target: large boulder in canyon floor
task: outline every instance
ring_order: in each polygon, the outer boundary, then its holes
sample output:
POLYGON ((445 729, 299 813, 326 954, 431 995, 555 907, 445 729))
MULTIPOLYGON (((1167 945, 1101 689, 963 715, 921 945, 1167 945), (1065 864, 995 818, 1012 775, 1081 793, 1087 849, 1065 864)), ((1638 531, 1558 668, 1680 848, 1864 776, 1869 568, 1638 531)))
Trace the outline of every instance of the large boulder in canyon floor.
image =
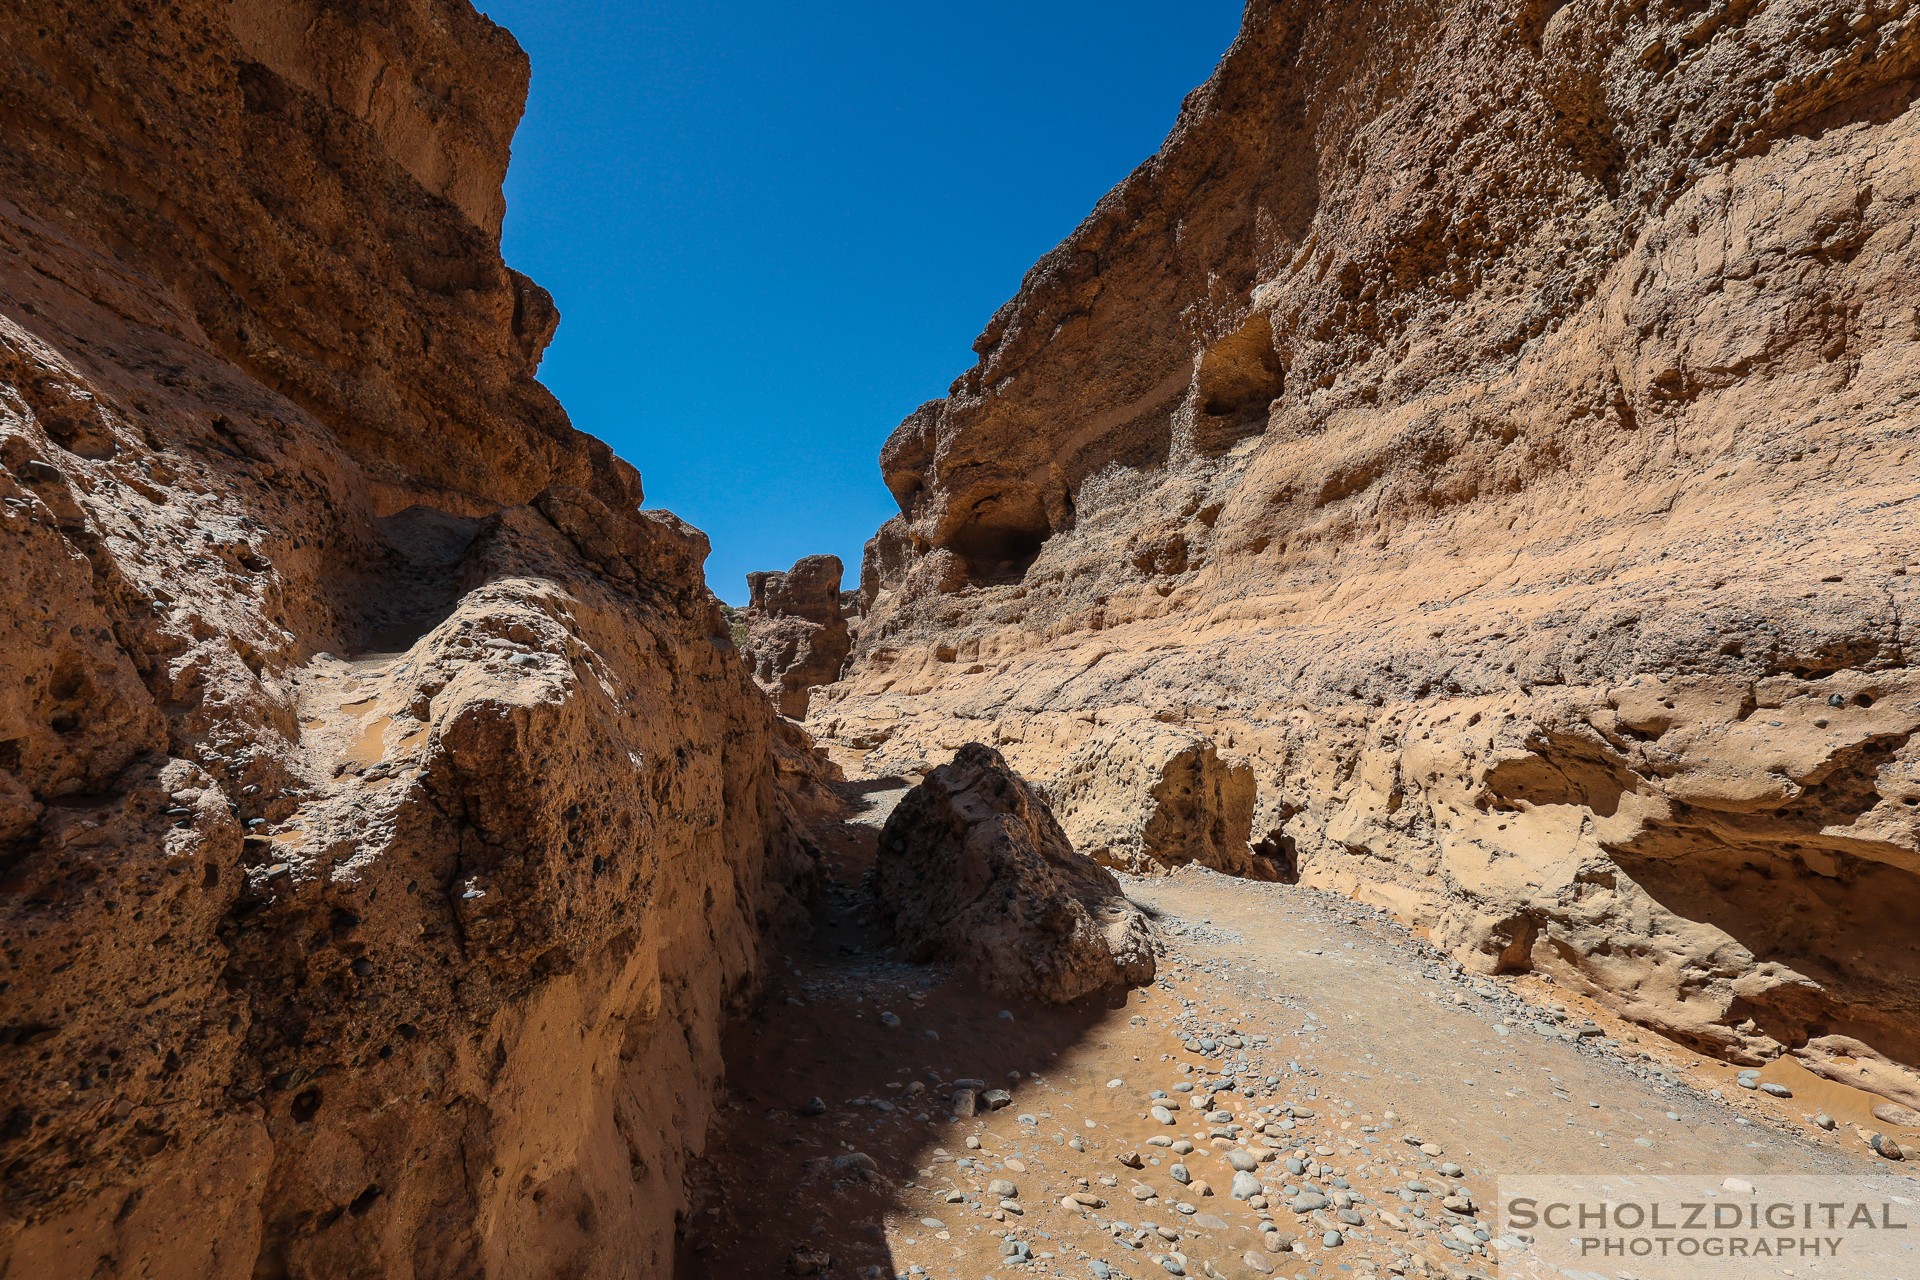
POLYGON ((901 800, 881 834, 875 872, 878 915, 912 960, 951 959, 970 967, 995 992, 1061 1003, 1116 985, 1140 985, 1155 976, 1151 929, 1110 872, 1075 851, 1042 798, 991 747, 970 743, 901 800))

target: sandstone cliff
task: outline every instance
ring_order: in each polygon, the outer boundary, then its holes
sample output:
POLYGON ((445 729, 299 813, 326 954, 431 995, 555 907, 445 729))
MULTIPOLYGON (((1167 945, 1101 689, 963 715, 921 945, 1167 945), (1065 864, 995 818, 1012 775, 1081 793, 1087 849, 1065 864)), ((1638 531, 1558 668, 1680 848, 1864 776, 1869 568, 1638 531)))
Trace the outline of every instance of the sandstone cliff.
POLYGON ((633 1276, 666 1274, 686 1148, 702 1134, 719 1065, 718 1023, 752 983, 760 935, 794 910, 783 883, 803 873, 773 787, 773 715, 748 680, 700 574, 705 539, 668 515, 642 511, 638 473, 572 427, 532 375, 558 318, 546 294, 500 261, 501 181, 528 74, 517 45, 463 1, 186 0, 176 4, 0 3, 0 857, 0 1275, 23 1277, 633 1276))
POLYGON ((750 602, 744 616, 748 632, 742 650, 752 669, 755 681, 772 699, 783 716, 805 718, 812 689, 838 679, 851 652, 852 640, 840 589, 844 568, 838 556, 818 555, 801 558, 789 571, 749 573, 750 602))
POLYGON ((980 362, 887 441, 881 469, 902 510, 868 547, 860 644, 845 682, 817 692, 810 725, 873 773, 930 761, 980 739, 1045 786, 1070 837, 1126 866, 1245 860, 1389 905, 1480 971, 1538 968, 1669 1034, 1743 1063, 1791 1052, 1824 1073, 1919 1102, 1920 682, 1908 666, 1920 610, 1920 253, 1919 14, 1909 2, 1253 3, 1215 77, 1190 96, 1167 143, 1036 268, 975 344, 980 362))

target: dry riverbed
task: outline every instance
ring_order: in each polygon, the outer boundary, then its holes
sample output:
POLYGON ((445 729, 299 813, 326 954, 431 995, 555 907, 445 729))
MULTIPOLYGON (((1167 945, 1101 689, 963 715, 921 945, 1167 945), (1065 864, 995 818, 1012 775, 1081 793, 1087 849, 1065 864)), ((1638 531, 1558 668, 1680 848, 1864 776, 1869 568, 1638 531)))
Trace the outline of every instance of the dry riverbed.
POLYGON ((1127 893, 1155 916, 1165 954, 1152 986, 1072 1008, 1009 1005, 943 968, 896 963, 866 925, 862 876, 895 790, 869 783, 863 814, 834 833, 828 854, 829 888, 813 939, 790 954, 761 1009, 731 1034, 728 1098, 697 1175, 680 1242, 679 1273, 686 1280, 795 1275, 1017 1280, 1021 1277, 1494 1276, 1526 1243, 1493 1230, 1494 1179, 1517 1173, 1906 1173, 1865 1151, 1863 1126, 1920 1147, 1920 1132, 1874 1120, 1871 1097, 1776 1065, 1757 1078, 1792 1097, 1742 1087, 1734 1071, 1611 1020, 1539 979, 1492 980, 1466 975, 1378 910, 1305 888, 1234 880, 1196 868, 1168 878, 1126 880, 1127 893))

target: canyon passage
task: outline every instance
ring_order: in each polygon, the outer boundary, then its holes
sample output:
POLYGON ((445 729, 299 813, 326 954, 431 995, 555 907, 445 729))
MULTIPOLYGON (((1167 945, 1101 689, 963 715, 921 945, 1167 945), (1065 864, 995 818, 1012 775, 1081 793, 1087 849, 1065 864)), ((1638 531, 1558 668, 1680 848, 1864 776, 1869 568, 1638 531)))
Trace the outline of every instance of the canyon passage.
POLYGON ((501 257, 502 187, 531 72, 518 43, 464 0, 0 1, 0 1277, 1078 1277, 1554 1274, 1498 1212, 1499 1180, 1536 1173, 1849 1176, 1911 1198, 1920 1137, 1920 685, 1907 663, 1920 610, 1920 16, 1910 2, 1248 3, 1238 36, 1161 147, 1035 267, 974 343, 978 362, 886 439, 878 470, 896 505, 846 591, 832 555, 754 574, 747 608, 725 609, 705 581, 706 535, 646 501, 637 467, 579 430, 536 377, 559 308, 501 257))

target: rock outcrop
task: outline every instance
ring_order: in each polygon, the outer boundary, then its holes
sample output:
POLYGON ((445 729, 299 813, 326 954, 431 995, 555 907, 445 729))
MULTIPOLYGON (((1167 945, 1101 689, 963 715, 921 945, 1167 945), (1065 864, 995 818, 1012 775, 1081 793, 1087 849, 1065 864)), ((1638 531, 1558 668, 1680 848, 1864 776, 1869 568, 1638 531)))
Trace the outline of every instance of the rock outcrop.
POLYGON ((0 851, 0 1273, 19 1277, 650 1276, 667 1274, 683 1161, 710 1114, 721 1018, 751 989, 762 934, 798 912, 785 886, 808 873, 774 790, 774 718, 745 675, 701 576, 702 535, 641 503, 638 473, 572 427, 532 374, 558 319, 549 298, 499 259, 500 183, 528 72, 514 41, 459 0, 340 5, 281 0, 186 0, 172 5, 0 4, 0 851))
POLYGON ((980 363, 893 433, 880 464, 900 509, 867 549, 859 647, 845 680, 816 694, 810 725, 878 770, 926 761, 982 739, 1060 798, 1066 827, 1133 867, 1160 863, 1100 815, 1157 812, 1156 788, 1211 750, 1221 783, 1191 787, 1174 843, 1206 862, 1213 831, 1278 872, 1387 903, 1478 970, 1537 968, 1663 1032, 1742 1063, 1793 1052, 1816 1071, 1920 1103, 1920 740, 1917 444, 1920 440, 1920 13, 1909 2, 1378 4, 1253 0, 1237 42, 1162 147, 1031 273, 975 344, 980 363))
POLYGON ((1156 972, 1152 937, 1144 915, 1131 904, 1112 874, 1076 851, 1044 802, 991 747, 970 743, 901 799, 881 831, 873 875, 876 920, 893 935, 902 953, 918 963, 941 958, 963 964, 995 992, 1062 1004, 1105 989, 1150 982, 1156 972))
POLYGON ((838 679, 852 650, 852 637, 843 606, 843 563, 832 554, 803 557, 789 571, 749 573, 750 601, 744 616, 748 632, 742 648, 758 685, 773 699, 782 716, 805 719, 812 689, 838 679))

